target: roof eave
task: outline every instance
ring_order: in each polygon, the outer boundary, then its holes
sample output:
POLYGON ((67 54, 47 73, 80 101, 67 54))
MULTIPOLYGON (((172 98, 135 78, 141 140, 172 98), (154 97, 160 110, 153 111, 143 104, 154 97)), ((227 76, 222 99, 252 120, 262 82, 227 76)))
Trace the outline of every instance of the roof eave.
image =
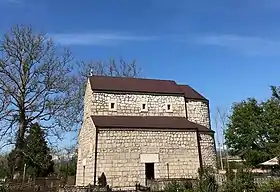
POLYGON ((196 132, 196 131, 200 133, 214 133, 214 131, 209 129, 210 130, 202 130, 195 128, 162 128, 148 127, 142 128, 144 127, 129 127, 111 126, 94 126, 100 131, 152 131, 169 132, 196 132))

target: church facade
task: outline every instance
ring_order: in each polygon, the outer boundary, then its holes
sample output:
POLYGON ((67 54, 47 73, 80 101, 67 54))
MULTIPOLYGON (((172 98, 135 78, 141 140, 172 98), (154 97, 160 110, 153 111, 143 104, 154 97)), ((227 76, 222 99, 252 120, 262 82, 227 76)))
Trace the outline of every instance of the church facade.
POLYGON ((81 186, 91 184, 97 184, 98 177, 103 173, 105 174, 108 184, 114 188, 133 188, 137 184, 146 185, 149 180, 165 178, 196 178, 198 175, 198 169, 207 165, 216 166, 216 157, 214 135, 210 125, 209 104, 208 100, 188 85, 178 85, 175 81, 165 80, 145 79, 114 77, 91 76, 88 79, 84 100, 84 120, 79 135, 78 157, 77 166, 76 185, 81 186))

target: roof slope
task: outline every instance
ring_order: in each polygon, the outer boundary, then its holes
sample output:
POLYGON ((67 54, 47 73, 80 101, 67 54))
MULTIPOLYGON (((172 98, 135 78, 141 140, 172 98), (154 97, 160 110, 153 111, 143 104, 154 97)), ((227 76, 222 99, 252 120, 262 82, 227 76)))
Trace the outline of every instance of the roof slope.
POLYGON ((207 100, 206 98, 196 91, 191 87, 188 85, 178 85, 180 89, 184 92, 185 97, 191 99, 196 99, 207 100))
POLYGON ((188 85, 178 85, 175 81, 169 80, 146 79, 142 78, 117 77, 103 76, 92 76, 89 77, 91 88, 92 90, 101 91, 106 91, 129 92, 135 92, 150 93, 173 94, 177 94, 184 95, 186 98, 193 99, 208 100, 188 85))
POLYGON ((99 90, 118 91, 137 92, 158 93, 164 93, 181 94, 182 92, 178 86, 177 85, 175 81, 167 80, 161 80, 147 79, 137 78, 119 77, 97 76, 91 76, 90 78, 90 82, 92 90, 99 90))
POLYGON ((120 128, 125 130, 134 129, 169 129, 193 130, 197 130, 201 132, 214 132, 206 127, 205 127, 189 121, 186 118, 182 117, 174 117, 154 116, 91 116, 92 119, 94 123, 97 128, 120 128))

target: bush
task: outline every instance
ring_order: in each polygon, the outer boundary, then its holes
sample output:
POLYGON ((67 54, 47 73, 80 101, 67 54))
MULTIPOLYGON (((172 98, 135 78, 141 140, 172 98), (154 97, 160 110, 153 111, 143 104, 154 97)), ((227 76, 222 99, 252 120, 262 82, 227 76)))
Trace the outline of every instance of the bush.
POLYGON ((203 170, 199 169, 199 179, 194 188, 195 191, 198 192, 217 192, 218 190, 218 184, 215 177, 215 172, 213 168, 211 167, 205 167, 203 170))
POLYGON ((275 189, 279 190, 280 188, 280 181, 278 180, 276 181, 271 181, 267 183, 262 184, 259 188, 258 191, 259 192, 271 192, 275 191, 275 189))
POLYGON ((199 169, 199 177, 196 181, 190 182, 190 181, 182 183, 174 182, 173 182, 166 186, 167 187, 163 190, 166 192, 217 192, 218 190, 218 185, 215 178, 215 170, 210 167, 206 167, 202 170, 199 169))
POLYGON ((98 185, 101 187, 106 187, 107 185, 106 177, 104 173, 104 171, 98 179, 98 185))
POLYGON ((174 181, 170 183, 165 187, 164 191, 167 192, 193 192, 192 186, 193 185, 189 182, 182 183, 174 181))
POLYGON ((254 182, 254 178, 252 174, 249 170, 240 168, 237 172, 235 178, 233 178, 232 173, 227 173, 227 182, 223 185, 222 190, 222 191, 227 192, 255 192, 258 190, 257 186, 254 182))

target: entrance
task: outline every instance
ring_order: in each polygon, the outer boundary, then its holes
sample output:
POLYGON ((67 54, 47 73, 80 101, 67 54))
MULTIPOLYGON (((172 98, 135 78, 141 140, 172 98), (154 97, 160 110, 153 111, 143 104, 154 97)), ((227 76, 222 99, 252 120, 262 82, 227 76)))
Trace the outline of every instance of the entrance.
POLYGON ((146 181, 146 185, 148 185, 148 181, 153 180, 155 178, 154 171, 154 163, 145 163, 145 169, 146 181))

